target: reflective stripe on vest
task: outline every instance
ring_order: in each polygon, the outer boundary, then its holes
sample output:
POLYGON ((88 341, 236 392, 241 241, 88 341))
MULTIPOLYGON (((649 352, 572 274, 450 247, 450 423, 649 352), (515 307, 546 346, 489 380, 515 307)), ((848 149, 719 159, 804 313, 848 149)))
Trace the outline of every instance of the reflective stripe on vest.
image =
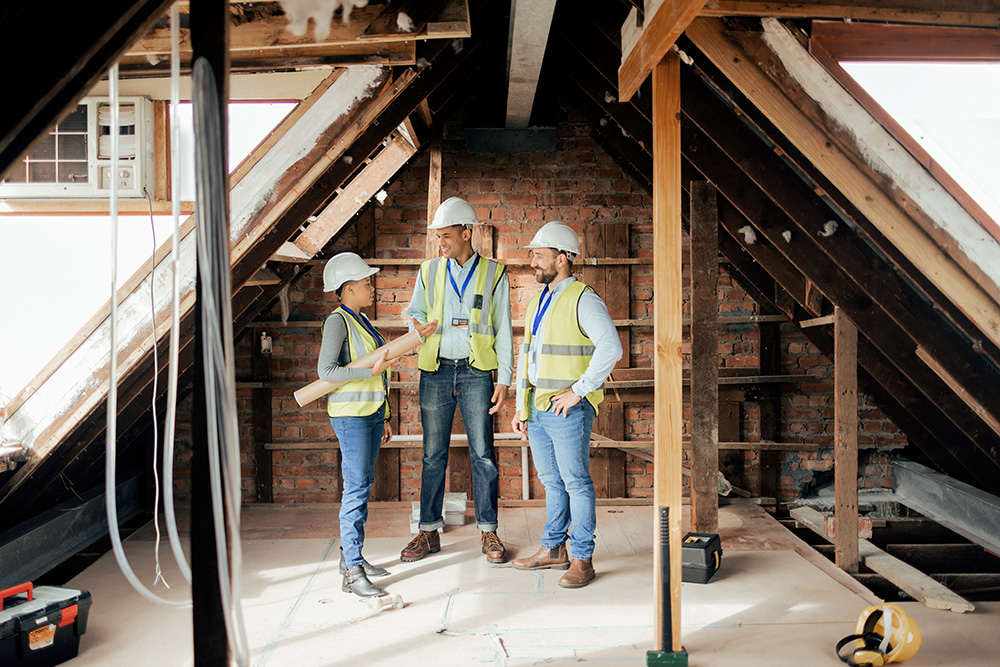
MULTIPOLYGON (((481 308, 473 307, 470 311, 469 325, 470 347, 469 363, 478 370, 488 371, 495 370, 498 366, 495 344, 495 329, 492 317, 492 301, 493 293, 506 267, 495 261, 480 257, 474 278, 474 295, 481 304, 481 308)), ((447 270, 444 258, 439 257, 422 262, 420 271, 424 282, 427 310, 426 321, 438 320, 439 325, 434 333, 426 337, 420 349, 418 363, 419 370, 432 372, 438 370, 441 338, 444 327, 451 324, 443 322, 444 304, 447 291, 447 270)))
MULTIPOLYGON (((388 386, 389 370, 381 376, 349 381, 330 392, 327 399, 328 414, 332 417, 359 417, 373 415, 385 403, 388 386)), ((333 312, 341 314, 347 324, 349 353, 352 362, 377 348, 377 343, 370 333, 348 313, 339 307, 333 312)))
MULTIPOLYGON (((528 420, 532 408, 543 411, 547 411, 553 398, 569 389, 586 371, 595 350, 593 343, 580 329, 578 315, 578 305, 583 293, 591 288, 579 281, 573 281, 563 290, 550 307, 547 320, 540 341, 533 342, 530 327, 527 323, 532 322, 538 307, 541 294, 536 294, 528 306, 525 319, 525 338, 521 350, 521 358, 518 371, 522 388, 520 411, 522 420, 528 420), (540 343, 541 347, 538 362, 538 382, 533 387, 528 377, 528 361, 531 345, 540 343)), ((593 406, 596 413, 603 398, 603 387, 586 394, 586 398, 593 406)))

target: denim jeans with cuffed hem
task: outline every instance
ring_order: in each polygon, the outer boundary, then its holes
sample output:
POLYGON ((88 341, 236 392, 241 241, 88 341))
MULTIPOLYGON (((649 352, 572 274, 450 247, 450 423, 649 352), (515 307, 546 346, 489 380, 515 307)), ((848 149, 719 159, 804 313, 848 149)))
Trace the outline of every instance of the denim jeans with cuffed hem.
POLYGON ((545 548, 556 548, 569 537, 571 556, 576 559, 591 559, 594 550, 596 525, 596 497, 589 469, 591 429, 596 413, 590 402, 584 399, 568 410, 565 417, 549 411, 543 412, 534 409, 526 425, 533 462, 546 492, 546 518, 541 545, 545 548))
POLYGON ((362 549, 365 535, 364 531, 368 513, 368 504, 374 479, 374 471, 384 429, 384 411, 380 410, 372 415, 363 417, 332 417, 330 420, 339 441, 342 461, 341 466, 343 485, 342 504, 339 515, 341 542, 347 568, 362 564, 362 549))
POLYGON ((495 531, 497 527, 498 471, 494 449, 493 419, 489 412, 494 389, 492 373, 471 367, 467 361, 441 359, 440 368, 434 372, 421 371, 419 395, 423 433, 423 456, 422 463, 419 530, 436 530, 444 525, 443 512, 444 489, 452 426, 456 405, 460 410, 467 434, 477 527, 482 531, 495 531))

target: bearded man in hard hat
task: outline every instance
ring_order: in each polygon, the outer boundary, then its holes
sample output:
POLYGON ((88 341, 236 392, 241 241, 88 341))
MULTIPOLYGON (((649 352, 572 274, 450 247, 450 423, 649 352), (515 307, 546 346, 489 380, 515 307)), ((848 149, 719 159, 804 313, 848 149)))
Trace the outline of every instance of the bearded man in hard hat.
POLYGON ((545 287, 531 300, 526 311, 524 340, 520 353, 517 396, 518 412, 511 422, 514 431, 528 437, 534 463, 545 489, 547 518, 538 553, 511 562, 517 570, 554 569, 568 570, 558 583, 565 588, 585 587, 596 576, 592 563, 596 525, 596 498, 589 470, 589 449, 591 429, 603 396, 603 384, 624 351, 604 301, 590 287, 572 277, 572 262, 579 253, 579 238, 567 224, 553 220, 542 227, 528 246, 536 280, 545 287), (570 543, 569 554, 566 547, 567 537, 570 543))
POLYGON ((509 295, 509 281, 504 264, 482 257, 472 248, 472 226, 478 222, 475 209, 463 199, 453 196, 439 206, 428 229, 435 230, 442 256, 422 262, 407 315, 421 323, 436 320, 441 323, 434 333, 425 337, 417 359, 420 373, 419 397, 423 434, 423 450, 418 535, 401 551, 401 561, 410 562, 441 550, 439 531, 444 525, 443 504, 446 472, 455 406, 460 409, 468 438, 476 521, 481 534, 482 551, 490 563, 504 563, 507 551, 497 535, 499 474, 495 456, 492 417, 504 404, 513 373, 513 350, 509 295), (496 386, 493 381, 493 371, 497 373, 496 386))

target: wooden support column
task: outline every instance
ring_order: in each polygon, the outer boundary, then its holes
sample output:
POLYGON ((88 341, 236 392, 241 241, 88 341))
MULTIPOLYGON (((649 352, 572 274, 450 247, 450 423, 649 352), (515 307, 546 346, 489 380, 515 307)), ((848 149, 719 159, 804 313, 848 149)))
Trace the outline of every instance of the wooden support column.
POLYGON ((654 327, 655 349, 654 380, 655 410, 655 446, 654 501, 656 508, 654 558, 654 646, 660 653, 681 652, 680 629, 682 489, 682 343, 682 253, 681 198, 680 70, 678 54, 670 52, 653 69, 653 90, 654 176, 653 180, 654 262, 654 327), (660 544, 664 538, 669 538, 669 558, 670 588, 662 591, 660 544), (670 512, 667 524, 668 536, 661 536, 661 507, 670 512))
MULTIPOLYGON (((201 359, 206 341, 201 319, 205 287, 199 270, 196 279, 194 387, 192 424, 191 541, 193 654, 195 667, 208 667, 230 664, 231 653, 226 626, 220 579, 221 567, 217 557, 216 524, 212 508, 206 392, 208 370, 201 359)), ((196 149, 195 168, 204 180, 216 179, 216 183, 227 183, 226 165, 228 152, 227 133, 229 78, 229 46, 230 12, 228 4, 210 0, 192 0, 190 16, 192 63, 203 57, 211 67, 218 104, 215 118, 209 122, 218 132, 198 132, 196 123, 195 141, 205 149, 196 149), (208 154, 218 159, 217 163, 210 159, 207 165, 200 164, 201 156, 208 154)), ((199 224, 207 226, 211 238, 223 224, 225 237, 229 239, 229 191, 220 194, 210 187, 203 193, 199 187, 199 224)), ((196 119, 203 110, 197 100, 193 106, 196 119)), ((217 299, 230 298, 229 294, 217 294, 217 299)), ((199 269, 204 260, 199 253, 199 269)), ((224 525, 219 527, 222 532, 228 532, 224 525)))
POLYGON ((691 272, 691 410, 692 440, 691 483, 692 487, 691 516, 693 531, 704 533, 716 533, 718 526, 718 320, 718 221, 716 188, 708 182, 692 182, 691 187, 690 220, 691 272))
MULTIPOLYGON (((780 431, 779 421, 781 392, 780 385, 770 385, 762 388, 760 399, 760 441, 765 442, 778 442, 780 431)), ((778 375, 780 364, 780 325, 775 322, 762 322, 759 326, 759 354, 761 375, 778 375)), ((778 496, 778 473, 777 468, 778 452, 762 449, 758 453, 759 484, 760 496, 773 498, 778 496)), ((761 306, 762 314, 777 314, 777 309, 761 306)))
MULTIPOLYGON (((272 424, 273 418, 272 391, 270 387, 252 389, 252 404, 253 408, 252 427, 255 465, 255 498, 258 503, 273 503, 273 467, 272 452, 266 449, 266 444, 272 440, 272 424)), ((254 381, 268 383, 271 378, 271 352, 269 347, 266 352, 262 350, 261 336, 270 336, 266 330, 251 330, 252 360, 252 375, 254 381)))
POLYGON ((835 564, 849 573, 857 573, 859 556, 858 517, 858 436, 857 377, 857 329, 838 306, 834 314, 835 421, 835 564))
MULTIPOLYGON (((442 180, 442 166, 443 146, 442 129, 439 123, 432 127, 432 137, 429 152, 428 198, 427 219, 427 224, 430 224, 437 209, 441 202, 442 180)), ((438 247, 434 230, 427 230, 426 249, 426 258, 438 257, 438 247)))

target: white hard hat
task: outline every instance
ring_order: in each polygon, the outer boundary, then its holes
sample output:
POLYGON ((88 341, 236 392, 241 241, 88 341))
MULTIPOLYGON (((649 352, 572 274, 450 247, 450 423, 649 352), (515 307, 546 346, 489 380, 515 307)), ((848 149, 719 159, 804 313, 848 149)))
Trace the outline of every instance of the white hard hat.
POLYGON ((567 224, 557 221, 553 221, 544 225, 535 235, 526 248, 552 248, 575 255, 579 253, 579 241, 577 235, 567 224))
POLYGON ((478 221, 475 209, 466 201, 460 197, 452 197, 439 204, 432 221, 427 228, 432 230, 445 228, 457 225, 475 225, 478 221))
POLYGON ((324 292, 337 291, 345 282, 361 280, 377 273, 379 268, 369 266, 358 254, 351 252, 344 252, 336 255, 327 262, 323 272, 324 284, 324 292))

